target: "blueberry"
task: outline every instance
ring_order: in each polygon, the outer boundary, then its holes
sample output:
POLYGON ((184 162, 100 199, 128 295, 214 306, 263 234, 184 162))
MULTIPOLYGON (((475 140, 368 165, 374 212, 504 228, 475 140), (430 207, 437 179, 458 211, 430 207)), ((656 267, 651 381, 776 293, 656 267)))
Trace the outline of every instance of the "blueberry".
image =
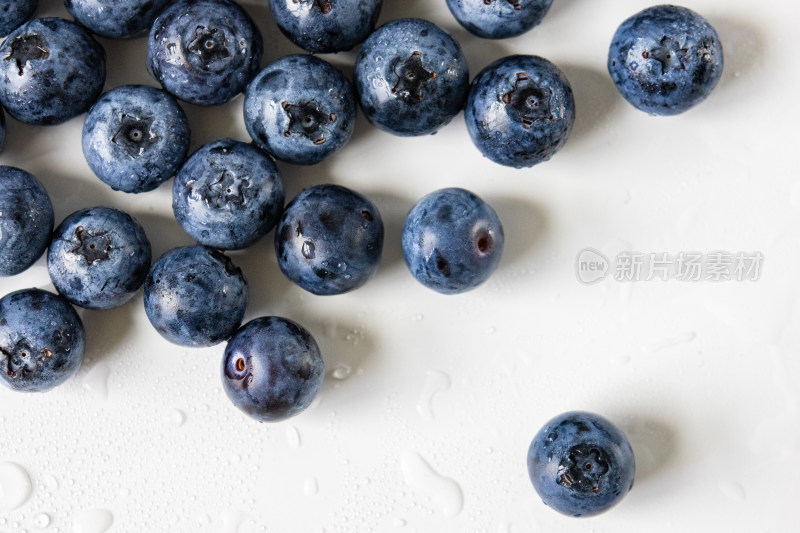
POLYGON ((446 124, 462 109, 469 87, 469 76, 467 62, 457 42, 446 32, 432 23, 421 19, 406 18, 392 21, 379 28, 365 41, 357 57, 354 74, 355 84, 363 111, 368 119, 379 128, 399 136, 413 136, 433 133, 446 124))
POLYGON ((254 146, 230 139, 224 139, 205 145, 193 154, 176 176, 173 186, 173 210, 176 218, 183 228, 201 244, 223 249, 238 249, 245 248, 255 243, 275 226, 282 211, 285 198, 284 191, 279 171, 271 160, 254 146))
POLYGON ((309 292, 319 295, 329 295, 340 294, 358 288, 369 280, 376 272, 381 255, 384 237, 384 228, 380 214, 374 205, 358 193, 338 185, 320 185, 306 189, 290 202, 283 214, 275 233, 275 248, 280 269, 290 280, 309 292))
POLYGON ((618 503, 630 490, 634 484, 635 462, 632 449, 625 435, 605 418, 592 413, 575 411, 562 414, 552 419, 540 430, 531 443, 527 457, 528 472, 534 488, 545 504, 562 514, 578 517, 593 516, 609 509, 618 503))
POLYGON ((406 264, 414 277, 425 286, 443 294, 457 294, 473 289, 487 280, 496 269, 500 261, 504 246, 504 234, 502 225, 497 215, 490 205, 471 192, 460 188, 447 188, 430 193, 419 201, 408 213, 402 231, 402 248, 406 264))
POLYGON ((6 136, 6 128, 5 113, 1 105, 0 107, 0 152, 2 152, 5 146, 6 136))
POLYGON ((60 296, 38 289, 27 289, 11 293, 0 299, 0 377, 4 385, 13 390, 23 392, 45 392, 61 384, 77 372, 83 360, 85 341, 85 332, 79 316, 68 302, 60 296))
POLYGON ((723 54, 722 45, 715 29, 700 15, 686 8, 669 5, 661 5, 646 9, 630 17, 617 29, 610 47, 608 59, 608 70, 622 96, 636 108, 652 115, 676 115, 684 112, 706 99, 717 84, 723 72, 723 54))
POLYGON ((502 39, 520 35, 530 30, 540 23, 550 8, 553 0, 447 0, 447 4, 451 12, 460 24, 473 34, 479 37, 491 39, 502 39))
POLYGON ((198 245, 186 247, 175 248, 167 252, 156 261, 146 279, 144 289, 144 304, 146 313, 151 323, 164 338, 173 343, 191 347, 212 346, 228 339, 240 325, 247 305, 247 285, 241 270, 224 254, 212 248, 198 245))
POLYGON ((568 80, 558 68, 546 59, 537 56, 515 55, 499 59, 485 68, 473 81, 465 112, 467 128, 473 142, 483 155, 498 164, 518 168, 529 167, 548 160, 565 144, 575 122, 575 105, 573 93, 568 80))
POLYGON ((54 224, 54 216, 52 204, 47 193, 39 181, 32 175, 20 169, 7 166, 0 166, 0 276, 9 276, 17 274, 29 268, 43 254, 49 243, 54 224))
POLYGON ((238 4, 230 0, 181 0, 168 8, 157 18, 151 29, 148 44, 147 67, 151 75, 170 93, 182 100, 199 105, 221 105, 243 91, 259 68, 263 47, 261 34, 251 18, 238 4))
POLYGON ((222 382, 226 393, 235 406, 259 422, 276 422, 295 416, 308 407, 320 390, 324 375, 324 363, 317 344, 308 331, 293 321, 278 317, 262 317, 247 323, 232 337, 226 348, 222 363, 222 382))
POLYGON ((101 45, 82 27, 72 22, 57 18, 39 18, 22 25, 9 35, 0 47, 0 101, 11 116, 24 123, 40 125, 52 125, 62 123, 88 110, 101 93, 105 81, 106 71, 105 52, 101 45))
POLYGON ((250 135, 260 147, 275 157, 291 163, 308 165, 318 163, 346 144, 352 135, 356 116, 356 101, 352 86, 340 71, 325 61, 310 55, 291 55, 278 60, 261 71, 247 88, 244 109, 245 124, 250 135))
POLYGON ((121 39, 135 36, 149 29, 157 16, 170 2, 170 0, 64 0, 65 7, 76 20, 91 31, 104 37, 121 39))
POLYGON ((0 38, 6 36, 25 22, 32 17, 38 6, 38 0, 4 0, 0 6, 0 38))
POLYGON ((366 39, 373 29, 378 18, 384 0, 270 0, 270 6, 274 17, 281 31, 298 46, 312 53, 329 53, 349 50, 366 39))
POLYGON ((103 94, 87 115, 83 128, 82 141, 83 153, 90 167, 99 178, 113 189, 131 193, 139 193, 152 190, 174 175, 186 158, 190 141, 190 133, 187 119, 182 109, 170 95, 161 90, 146 86, 129 85, 120 87, 103 94))
POLYGON ((57 291, 73 304, 89 309, 107 309, 119 306, 130 300, 143 284, 151 263, 151 247, 143 229, 134 218, 122 211, 105 207, 95 207, 78 211, 67 217, 54 231, 47 258, 50 277, 57 291))

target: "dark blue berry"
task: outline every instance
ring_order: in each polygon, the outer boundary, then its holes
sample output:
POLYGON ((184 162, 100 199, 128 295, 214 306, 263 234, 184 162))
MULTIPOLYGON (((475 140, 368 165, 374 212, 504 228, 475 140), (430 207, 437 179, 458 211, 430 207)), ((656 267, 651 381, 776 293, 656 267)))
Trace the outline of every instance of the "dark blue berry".
POLYGON ((546 505, 563 514, 578 517, 593 516, 609 509, 618 503, 630 490, 634 484, 635 462, 632 449, 625 435, 605 418, 592 413, 575 411, 562 414, 552 419, 539 431, 530 444, 527 461, 529 475, 535 489, 546 505))
POLYGON ((365 41, 357 57, 354 74, 355 86, 365 115, 376 127, 397 135, 412 136, 433 133, 449 122, 463 107, 469 87, 469 76, 467 62, 458 43, 446 32, 427 20, 407 18, 392 21, 379 28, 365 41))
POLYGON ((32 175, 20 169, 7 166, 0 166, 0 276, 9 276, 17 274, 27 269, 43 254, 49 243, 54 223, 54 216, 52 204, 47 193, 39 181, 32 175))
POLYGON ((723 54, 722 45, 716 31, 702 16, 686 8, 669 5, 662 5, 645 9, 623 22, 614 35, 608 57, 608 70, 622 96, 636 108, 652 115, 676 115, 684 112, 706 99, 718 83, 723 71, 723 54))
POLYGON ((516 55, 499 59, 485 68, 473 81, 465 112, 467 128, 473 142, 484 156, 499 164, 517 168, 529 167, 548 160, 565 144, 575 122, 575 105, 573 93, 568 81, 562 72, 548 60, 537 56, 516 55))
POLYGON ((492 207, 470 191, 458 188, 449 188, 433 192, 421 199, 408 213, 402 231, 402 248, 406 263, 413 276, 425 286, 443 294, 457 294, 473 289, 487 280, 496 269, 500 261, 504 246, 504 234, 502 224, 492 207))
POLYGON ((78 315, 69 303, 63 297, 38 289, 27 289, 11 293, 0 299, 0 381, 10 389, 23 392, 45 392, 63 383, 77 372, 83 360, 85 341, 85 335, 83 325, 78 315))
POLYGON ((528 31, 540 23, 552 5, 553 0, 447 0, 447 5, 458 22, 473 34, 479 37, 491 39, 502 39, 520 35, 528 31))
POLYGON ((308 407, 320 390, 324 375, 324 363, 317 344, 308 331, 293 321, 278 317, 262 317, 247 323, 233 336, 227 345, 222 362, 222 382, 227 395, 236 407, 260 422, 276 422, 295 416, 308 407))
POLYGON ((129 38, 148 30, 161 11, 169 4, 171 0, 64 0, 64 5, 76 20, 94 33, 110 38, 129 38))
POLYGON ((223 253, 208 247, 199 245, 187 247, 175 248, 167 252, 156 261, 146 279, 144 289, 144 304, 146 313, 151 323, 164 338, 173 343, 191 347, 211 346, 229 339, 242 322, 248 300, 247 285, 241 270, 223 253))
POLYGON ((283 214, 275 233, 275 248, 280 269, 292 281, 307 291, 319 295, 329 295, 340 294, 358 288, 369 280, 376 272, 381 255, 384 237, 383 223, 377 208, 368 200, 356 192, 337 185, 321 185, 306 189, 290 202, 283 214))
POLYGON ((378 18, 383 0, 270 0, 269 3, 274 17, 281 31, 298 46, 312 53, 329 53, 349 50, 366 39, 373 29, 378 18))
POLYGON ((99 178, 113 189, 131 193, 139 193, 152 190, 174 175, 184 161, 189 148, 190 136, 188 121, 182 109, 170 95, 153 87, 131 85, 117 88, 102 95, 87 115, 83 128, 82 141, 83 153, 90 167, 99 178))
POLYGON ((38 0, 4 0, 0 5, 0 38, 5 37, 25 22, 32 17, 38 6, 38 0))
POLYGON ((356 102, 353 87, 340 71, 325 61, 310 55, 293 55, 282 58, 263 69, 247 88, 244 109, 245 124, 250 135, 258 145, 276 158, 292 163, 309 165, 318 163, 346 144, 354 131, 356 113, 356 102))
POLYGON ((0 101, 11 116, 22 122, 39 125, 52 125, 62 123, 88 110, 102 92, 106 74, 105 52, 101 45, 82 27, 72 22, 57 18, 39 18, 22 25, 9 35, 0 47, 0 101))
POLYGON ((271 160, 254 146, 230 139, 224 139, 205 145, 192 155, 176 176, 173 186, 173 209, 176 219, 186 231, 201 244, 221 249, 238 249, 245 248, 255 243, 275 226, 283 209, 285 195, 279 171, 271 160))
POLYGON ((230 0, 181 0, 168 8, 157 18, 151 29, 148 45, 147 66, 149 72, 167 91, 182 100, 199 105, 221 105, 242 92, 258 70, 262 54, 262 36, 250 16, 236 3, 230 0))
POLYGON ((56 228, 48 253, 48 269, 53 283, 58 292, 74 304, 85 308, 98 309, 107 309, 119 306, 128 301, 141 287, 149 270, 152 256, 151 247, 143 228, 127 213, 107 207, 95 207, 78 211, 69 216, 56 228))

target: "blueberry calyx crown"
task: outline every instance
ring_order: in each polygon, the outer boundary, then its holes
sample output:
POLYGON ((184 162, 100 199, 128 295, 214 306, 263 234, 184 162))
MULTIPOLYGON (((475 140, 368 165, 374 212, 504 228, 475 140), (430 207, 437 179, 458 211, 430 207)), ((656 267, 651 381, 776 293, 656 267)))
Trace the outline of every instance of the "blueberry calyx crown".
POLYGON ((209 183, 201 193, 203 199, 207 205, 216 208, 231 207, 229 208, 240 207, 246 204, 248 200, 247 193, 250 187, 250 180, 243 178, 239 178, 233 173, 228 170, 223 170, 215 181, 209 183))
POLYGON ((25 337, 16 343, 10 350, 0 346, 0 353, 6 357, 6 373, 8 377, 13 378, 17 377, 21 371, 23 374, 32 372, 47 359, 53 357, 53 352, 48 349, 43 349, 37 354, 36 350, 32 348, 25 337))
POLYGON ((551 121, 555 122, 556 118, 551 111, 551 97, 553 93, 552 89, 545 89, 539 86, 524 72, 517 72, 514 89, 502 95, 501 100, 507 107, 515 119, 522 123, 523 129, 529 129, 537 122, 551 121))
POLYGON ((234 56, 228 48, 228 39, 225 31, 215 28, 208 28, 204 26, 197 26, 193 36, 187 47, 189 51, 199 57, 203 68, 209 68, 213 63, 230 58, 234 56))
POLYGON ((422 62, 422 55, 420 51, 414 51, 410 57, 404 61, 400 67, 394 71, 399 80, 390 91, 410 103, 418 103, 423 100, 422 91, 423 84, 437 77, 436 72, 426 70, 422 62))
POLYGON ((90 267, 97 261, 108 259, 110 250, 112 249, 111 239, 108 232, 93 233, 86 229, 82 226, 78 226, 74 232, 79 242, 74 249, 69 251, 82 256, 90 267))
POLYGON ((293 3, 297 4, 298 3, 303 3, 312 2, 319 10, 323 14, 327 14, 331 12, 333 6, 331 0, 293 0, 293 3))
MULTIPOLYGON (((523 9, 521 4, 522 0, 506 0, 507 2, 513 6, 515 10, 519 10, 523 9)), ((484 5, 491 5, 494 1, 495 0, 483 0, 484 5)))
POLYGON ((11 45, 11 51, 9 55, 4 58, 4 60, 15 60, 18 71, 18 75, 23 76, 25 64, 30 61, 40 59, 48 59, 50 52, 46 43, 40 35, 35 34, 33 35, 26 35, 15 38, 11 45))
POLYGON ((289 118, 289 124, 287 128, 283 133, 286 138, 290 137, 294 134, 299 134, 304 136, 310 140, 316 145, 321 145, 327 142, 322 126, 338 121, 338 117, 335 113, 325 114, 319 107, 318 103, 313 100, 298 104, 292 104, 286 101, 281 102, 281 106, 289 118))
POLYGON ((661 63, 662 73, 678 70, 686 70, 685 62, 689 54, 689 49, 684 47, 675 39, 665 35, 661 40, 658 46, 642 52, 643 59, 653 59, 661 63))
POLYGON ((559 466, 556 483, 564 486, 573 491, 583 494, 596 494, 600 492, 599 481, 610 469, 611 460, 606 451, 598 447, 586 444, 580 444, 570 448, 567 457, 563 458, 559 466))
POLYGON ((152 131, 152 125, 154 121, 154 117, 146 117, 140 118, 132 115, 122 114, 120 120, 120 126, 110 141, 120 146, 133 158, 139 157, 152 145, 158 142, 161 138, 152 131))

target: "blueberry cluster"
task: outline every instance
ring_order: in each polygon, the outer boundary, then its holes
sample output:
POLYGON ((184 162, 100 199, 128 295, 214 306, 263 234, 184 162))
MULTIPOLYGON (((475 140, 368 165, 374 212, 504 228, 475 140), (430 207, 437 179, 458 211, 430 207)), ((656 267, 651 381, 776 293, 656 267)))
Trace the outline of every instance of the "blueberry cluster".
MULTIPOLYGON (((223 251, 251 247, 273 229, 278 266, 288 279, 314 295, 338 295, 361 287, 377 272, 384 241, 384 226, 376 205, 358 192, 332 184, 309 187, 287 204, 277 160, 300 165, 315 165, 342 148, 352 136, 358 106, 373 125, 398 137, 434 134, 464 109, 469 137, 484 156, 499 164, 521 169, 545 162, 565 145, 575 122, 575 102, 569 80, 555 64, 535 55, 500 57, 470 81, 467 61, 458 42, 446 31, 425 19, 397 19, 375 29, 383 0, 269 0, 278 27, 290 40, 312 54, 345 51, 360 45, 351 81, 340 71, 315 55, 291 55, 260 69, 263 39, 250 15, 234 0, 63 0, 75 21, 34 17, 37 0, 8 0, 0 10, 0 114, 0 151, 6 136, 5 112, 25 124, 56 125, 86 112, 81 144, 90 169, 113 190, 144 194, 172 178, 173 209, 177 221, 199 244, 170 250, 152 263, 150 242, 138 222, 125 212, 99 205, 70 214, 54 231, 53 205, 41 182, 24 170, 0 165, 0 276, 16 275, 32 265, 47 249, 47 267, 58 295, 37 289, 17 291, 0 299, 0 380, 18 391, 47 391, 76 373, 84 355, 84 326, 71 304, 90 309, 107 309, 125 304, 143 286, 145 311, 154 328, 168 341, 185 346, 211 346, 227 340, 221 371, 225 391, 235 405, 258 421, 280 421, 307 409, 321 387, 325 366, 317 343, 303 327, 289 319, 265 316, 243 325, 249 287, 242 272, 223 251), (205 145, 189 157, 190 126, 178 100, 201 106, 221 105, 244 91, 244 122, 253 144, 224 139, 205 145), (101 94, 106 72, 106 52, 92 35, 124 39, 149 31, 146 69, 163 88, 128 85, 101 94)), ((713 27, 690 9, 667 5, 648 8, 625 21, 613 36, 607 67, 622 96, 635 107, 653 115, 681 114, 707 97, 720 79, 723 63, 721 42, 713 27)), ((614 506, 633 485, 634 457, 626 436, 601 416, 574 411, 553 419, 534 437, 528 456, 529 477, 545 504, 574 517, 593 515, 614 506)), ((442 294, 460 294, 484 283, 498 267, 505 246, 499 215, 483 199, 462 188, 446 188, 426 195, 408 213, 402 232, 402 251, 411 274, 423 285, 442 294)), ((446 0, 453 15, 472 35, 493 40, 525 33, 542 21, 553 0, 446 0)))

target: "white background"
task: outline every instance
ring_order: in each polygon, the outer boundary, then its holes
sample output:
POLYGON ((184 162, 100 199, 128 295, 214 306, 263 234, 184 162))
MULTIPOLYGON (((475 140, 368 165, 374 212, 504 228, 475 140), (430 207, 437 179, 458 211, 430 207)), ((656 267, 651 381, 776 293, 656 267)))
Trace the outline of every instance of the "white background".
MULTIPOLYGON (((236 411, 220 389, 221 346, 195 351, 162 341, 146 320, 140 295, 122 308, 105 312, 81 311, 88 334, 87 358, 77 377, 44 395, 22 395, 0 388, 0 459, 24 466, 34 485, 32 497, 16 511, 0 511, 0 531, 39 531, 33 520, 42 511, 52 519, 47 531, 103 531, 87 522, 85 511, 104 508, 114 516, 111 532, 474 532, 478 533, 696 531, 799 532, 797 508, 800 473, 800 310, 796 304, 800 283, 800 184, 796 171, 798 135, 797 3, 782 0, 692 0, 686 3, 715 25, 725 46, 725 73, 715 93, 699 107, 675 118, 650 118, 622 101, 605 70, 607 47, 618 23, 651 3, 647 0, 557 0, 542 25, 523 37, 499 42, 477 39, 458 26, 442 0, 387 0, 380 22, 408 15, 425 17, 450 30, 465 49, 472 75, 497 58, 517 52, 543 55, 562 67, 574 87, 578 110, 577 123, 567 146, 549 162, 522 172, 491 164, 471 144, 461 115, 434 137, 396 138, 374 129, 360 116, 352 143, 322 164, 307 169, 279 163, 290 198, 309 185, 330 182, 346 185, 376 201, 387 227, 382 266, 372 282, 350 294, 328 298, 308 295, 281 276, 273 256, 271 235, 247 252, 232 254, 251 284, 247 319, 268 314, 284 315, 303 323, 317 338, 329 369, 319 403, 293 421, 262 426, 236 411), (524 459, 530 439, 549 418, 572 408, 599 412, 626 430, 638 459, 635 488, 616 509, 593 519, 562 517, 540 503, 528 480, 524 459), (505 226, 506 250, 500 268, 486 285, 466 295, 446 297, 425 289, 411 277, 402 261, 399 235, 404 214, 424 194, 449 185, 469 188, 494 206, 505 226), (575 256, 585 246, 606 252, 761 251, 765 257, 758 282, 607 281, 587 287, 575 279, 575 256), (425 474, 420 458, 446 480, 425 474)), ((133 213, 148 231, 156 257, 172 247, 192 243, 171 216, 171 183, 138 197, 113 191, 92 175, 80 152, 81 116, 60 127, 34 128, 9 120, 7 146, 0 161, 35 173, 53 197, 57 223, 74 210, 93 205, 115 206, 133 213)), ((192 149, 226 135, 246 141, 240 98, 213 110, 185 105, 192 128, 192 149)), ((146 39, 123 42, 102 40, 109 57, 108 89, 126 83, 154 83, 145 72, 146 39)), ((265 33, 265 64, 296 50, 278 31, 263 0, 243 3, 265 33)), ((52 288, 42 259, 24 275, 0 279, 0 294, 31 286, 52 288)), ((46 0, 39 14, 67 16, 59 1, 46 0)), ((329 57, 350 74, 355 53, 329 57)))

